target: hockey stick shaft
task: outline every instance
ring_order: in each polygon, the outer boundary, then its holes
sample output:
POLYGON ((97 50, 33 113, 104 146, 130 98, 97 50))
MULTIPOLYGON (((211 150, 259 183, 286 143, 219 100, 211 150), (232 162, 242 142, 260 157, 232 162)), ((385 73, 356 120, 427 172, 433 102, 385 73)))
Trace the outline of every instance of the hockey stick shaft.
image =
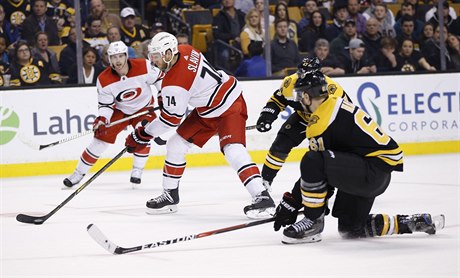
MULTIPOLYGON (((51 143, 42 145, 39 145, 35 147, 36 149, 40 150, 54 146, 71 141, 76 139, 93 133, 94 131, 91 129, 71 136, 51 143)), ((145 110, 127 117, 121 119, 110 123, 105 126, 108 128, 116 125, 144 115, 159 109, 159 107, 155 107, 148 110, 145 110)))
POLYGON ((128 150, 125 148, 121 151, 113 158, 98 171, 94 175, 78 188, 60 204, 57 207, 47 214, 43 216, 32 216, 23 214, 19 214, 16 216, 16 220, 23 223, 34 224, 38 225, 42 224, 49 218, 53 215, 78 194, 85 188, 90 184, 116 161, 128 150))
POLYGON ((255 226, 272 222, 276 219, 274 218, 270 218, 266 219, 260 220, 255 221, 219 229, 185 236, 179 237, 173 239, 165 240, 127 248, 122 247, 115 244, 109 240, 107 238, 100 230, 98 227, 91 223, 87 228, 89 235, 100 245, 109 252, 113 254, 124 254, 139 251, 145 249, 154 248, 159 247, 165 245, 169 245, 201 238, 219 234, 224 233, 255 226))

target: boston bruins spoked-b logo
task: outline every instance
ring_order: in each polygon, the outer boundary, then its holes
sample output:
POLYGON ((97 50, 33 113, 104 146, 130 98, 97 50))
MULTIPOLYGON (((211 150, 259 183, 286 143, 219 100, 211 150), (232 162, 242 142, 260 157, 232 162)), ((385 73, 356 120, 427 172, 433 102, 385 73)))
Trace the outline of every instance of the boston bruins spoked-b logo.
POLYGON ((27 65, 21 68, 20 71, 20 77, 25 83, 29 84, 36 83, 40 78, 40 72, 39 68, 35 65, 31 64, 32 65, 27 65))
POLYGON ((141 94, 142 90, 141 88, 129 88, 131 89, 127 89, 121 92, 116 96, 116 100, 119 102, 131 101, 132 100, 136 98, 141 94))

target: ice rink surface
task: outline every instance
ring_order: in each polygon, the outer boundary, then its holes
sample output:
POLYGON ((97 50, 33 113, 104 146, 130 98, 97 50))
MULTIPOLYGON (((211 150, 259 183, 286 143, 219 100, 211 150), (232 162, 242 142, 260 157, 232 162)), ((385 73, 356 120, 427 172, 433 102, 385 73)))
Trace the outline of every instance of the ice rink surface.
MULTIPOLYGON (((446 215, 446 227, 433 236, 419 233, 415 234, 356 240, 343 240, 338 236, 336 219, 328 215, 322 242, 290 246, 281 244, 282 233, 273 231, 271 223, 194 240, 123 255, 111 255, 89 237, 85 228, 91 223, 96 224, 113 242, 125 248, 199 233, 252 221, 243 215, 243 207, 250 203, 250 195, 243 187, 230 167, 187 168, 181 183, 179 211, 175 214, 154 216, 145 214, 145 202, 161 193, 161 170, 151 170, 144 173, 142 185, 133 191, 129 182, 129 172, 105 172, 41 226, 19 223, 14 218, 19 213, 42 215, 47 214, 69 196, 73 191, 61 190, 62 176, 2 179, 0 188, 1 200, 1 254, 0 277, 254 277, 460 277, 460 154, 411 156, 405 158, 405 172, 393 174, 392 182, 386 192, 376 199, 372 212, 394 215, 426 212, 446 215)), ((287 163, 274 182, 272 195, 278 204, 283 192, 290 189, 299 175, 298 163, 287 163)))

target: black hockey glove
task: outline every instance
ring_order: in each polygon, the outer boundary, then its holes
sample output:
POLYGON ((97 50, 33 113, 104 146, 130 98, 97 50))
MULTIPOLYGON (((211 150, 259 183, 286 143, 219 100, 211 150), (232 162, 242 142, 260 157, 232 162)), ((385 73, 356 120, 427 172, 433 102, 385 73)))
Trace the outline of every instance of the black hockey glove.
POLYGON ((293 196, 289 192, 285 192, 282 199, 280 203, 276 209, 276 212, 274 216, 275 220, 274 225, 274 230, 277 231, 283 226, 294 224, 296 222, 298 211, 302 206, 302 204, 296 201, 293 196))
POLYGON ((127 146, 127 152, 132 153, 136 150, 144 148, 148 145, 153 136, 150 135, 146 133, 143 126, 136 128, 126 139, 125 144, 126 148, 127 146))
POLYGON ((257 122, 257 126, 256 127, 259 132, 266 132, 272 129, 272 124, 277 118, 277 114, 275 109, 268 107, 264 107, 261 113, 257 122))

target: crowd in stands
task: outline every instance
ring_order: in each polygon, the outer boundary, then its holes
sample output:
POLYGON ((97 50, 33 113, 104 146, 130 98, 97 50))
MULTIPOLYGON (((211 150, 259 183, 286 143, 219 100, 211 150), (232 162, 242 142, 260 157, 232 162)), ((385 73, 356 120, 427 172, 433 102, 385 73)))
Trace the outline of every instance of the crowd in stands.
POLYGON ((54 84, 77 84, 76 31, 82 31, 83 59, 81 67, 85 84, 94 84, 98 74, 109 65, 106 52, 109 42, 121 40, 129 46, 129 56, 146 58, 148 42, 155 34, 162 31, 168 31, 176 35, 180 44, 194 44, 193 22, 188 22, 182 14, 186 11, 207 11, 210 15, 211 32, 207 34, 206 49, 202 50, 211 62, 229 72, 242 77, 266 77, 264 49, 270 44, 272 76, 283 76, 296 66, 303 57, 316 56, 322 61, 322 71, 328 75, 357 74, 409 71, 441 71, 440 56, 444 52, 447 70, 460 70, 460 5, 457 0, 359 0, 270 0, 268 26, 265 26, 264 11, 264 0, 171 0, 167 1, 153 0, 155 12, 154 22, 146 22, 134 8, 129 6, 121 8, 119 13, 110 13, 102 0, 91 0, 88 9, 81 11, 82 26, 76 26, 73 0, 0 0, 0 86, 5 83, 2 76, 9 75, 11 86, 28 86, 54 84), (438 1, 442 1, 444 26, 439 26, 438 1), (185 22, 186 28, 181 28, 170 19, 174 17, 185 22), (440 46, 441 36, 445 41, 446 49, 442 52, 440 46), (270 41, 265 41, 265 32, 269 33, 270 41))

